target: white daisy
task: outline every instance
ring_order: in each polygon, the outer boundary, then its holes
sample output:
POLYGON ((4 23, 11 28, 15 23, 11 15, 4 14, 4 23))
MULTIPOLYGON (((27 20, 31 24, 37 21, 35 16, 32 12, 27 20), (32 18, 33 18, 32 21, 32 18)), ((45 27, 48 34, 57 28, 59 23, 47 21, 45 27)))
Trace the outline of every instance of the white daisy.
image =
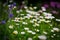
POLYGON ((39 20, 45 22, 45 19, 41 19, 39 20))
POLYGON ((21 22, 18 20, 11 20, 15 22, 21 22))
POLYGON ((32 40, 32 38, 28 38, 28 40, 32 40))
POLYGON ((23 12, 22 8, 21 10, 20 8, 20 12, 23 12))
POLYGON ((39 10, 38 13, 43 13, 43 11, 41 10, 39 10))
POLYGON ((60 22, 60 19, 57 19, 55 20, 60 22))
POLYGON ((22 22, 22 24, 27 24, 27 22, 22 22))
POLYGON ((44 34, 47 34, 47 32, 43 31, 44 34))
POLYGON ((34 19, 32 20, 36 22, 38 20, 34 19))
POLYGON ((53 16, 45 16, 46 19, 52 19, 56 17, 53 16))
POLYGON ((31 10, 33 10, 33 8, 31 7, 28 8, 31 10))
POLYGON ((42 11, 46 11, 46 8, 45 7, 41 7, 42 9, 42 11))
POLYGON ((36 32, 32 32, 33 35, 37 33, 36 32))
POLYGON ((21 34, 25 34, 25 32, 21 32, 21 34))
POLYGON ((15 17, 15 20, 19 20, 21 18, 15 17))
POLYGON ((36 29, 37 32, 40 32, 38 31, 40 30, 36 29))
POLYGON ((32 20, 30 20, 30 23, 34 23, 34 21, 32 20))
POLYGON ((26 9, 29 7, 25 6, 23 7, 26 9))
POLYGON ((53 30, 59 32, 60 30, 59 28, 53 28, 53 30))
POLYGON ((13 34, 18 34, 18 32, 19 31, 15 30, 14 29, 13 34))
POLYGON ((19 9, 18 11, 17 9, 16 13, 20 13, 19 9))
POLYGON ((44 35, 41 35, 37 37, 42 40, 46 40, 48 38, 44 35))
POLYGON ((12 29, 13 29, 13 25, 9 25, 9 28, 12 29))
POLYGON ((33 26, 34 27, 36 27, 35 23, 33 26))
POLYGON ((54 30, 51 30, 51 32, 54 32, 54 30))
POLYGON ((39 24, 37 23, 34 24, 37 26, 39 26, 39 24))
POLYGON ((18 7, 14 6, 13 9, 14 9, 18 7))
POLYGON ((26 31, 29 33, 32 33, 32 31, 30 30, 26 31))
POLYGON ((43 19, 45 17, 41 16, 39 17, 43 19))
POLYGON ((32 7, 35 9, 37 9, 37 7, 32 7))
POLYGON ((16 25, 21 25, 17 23, 16 23, 16 25))
POLYGON ((40 21, 38 21, 38 24, 42 22, 40 21))
POLYGON ((34 15, 39 16, 41 15, 37 13, 34 15))
POLYGON ((24 14, 19 14, 22 16, 24 16, 24 14))
POLYGON ((54 38, 54 36, 50 36, 53 38, 54 38))
POLYGON ((11 5, 8 5, 9 8, 11 5))
POLYGON ((57 34, 52 34, 55 36, 57 34))
POLYGON ((24 28, 25 30, 29 30, 29 28, 24 28))

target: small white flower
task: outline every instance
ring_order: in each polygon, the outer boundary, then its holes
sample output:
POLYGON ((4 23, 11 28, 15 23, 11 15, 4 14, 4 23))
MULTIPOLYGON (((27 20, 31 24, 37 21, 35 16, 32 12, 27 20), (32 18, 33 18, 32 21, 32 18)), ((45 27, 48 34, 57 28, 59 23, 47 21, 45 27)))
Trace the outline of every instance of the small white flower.
POLYGON ((33 16, 31 14, 27 14, 27 17, 32 18, 33 16))
POLYGON ((40 18, 45 18, 42 16, 40 16, 40 18))
POLYGON ((52 34, 55 36, 57 34, 52 34))
POLYGON ((19 20, 21 18, 15 17, 15 20, 19 20))
POLYGON ((20 11, 21 12, 23 12, 22 8, 20 11))
POLYGON ((52 19, 56 17, 51 16, 47 16, 44 18, 48 19, 52 19))
POLYGON ((36 20, 41 20, 38 18, 36 18, 36 20))
POLYGON ((28 40, 32 40, 32 38, 28 38, 28 40))
POLYGON ((15 9, 17 7, 15 6, 12 8, 15 9))
POLYGON ((33 10, 33 8, 31 7, 28 8, 31 10, 33 10))
POLYGON ((26 22, 22 22, 22 24, 28 24, 26 22))
POLYGON ((37 9, 37 7, 32 7, 35 9, 37 9))
POLYGON ((44 21, 45 23, 45 19, 40 19, 40 21, 44 21))
POLYGON ((14 30, 13 33, 14 34, 18 34, 18 31, 14 30))
POLYGON ((38 28, 36 31, 39 32, 38 28))
POLYGON ((33 12, 29 10, 26 10, 27 13, 32 14, 33 12))
POLYGON ((24 16, 24 14, 19 14, 22 16, 24 16))
POLYGON ((21 34, 25 34, 25 32, 21 32, 21 34))
POLYGON ((38 23, 41 23, 41 21, 38 21, 38 23))
POLYGON ((31 14, 26 14, 27 16, 31 16, 31 14))
POLYGON ((41 7, 42 9, 42 11, 46 11, 46 8, 45 7, 41 7))
POLYGON ((51 23, 50 26, 53 26, 51 23))
POLYGON ((30 16, 30 18, 33 18, 33 16, 30 16))
POLYGON ((26 24, 26 22, 22 22, 22 24, 26 24))
POLYGON ((56 17, 52 16, 52 14, 44 12, 43 13, 46 19, 52 19, 56 17))
POLYGON ((50 36, 53 38, 54 38, 54 36, 50 36))
POLYGON ((29 28, 24 28, 25 30, 29 30, 29 28))
POLYGON ((19 25, 17 22, 16 25, 19 25))
POLYGON ((37 13, 34 15, 39 16, 41 15, 37 13))
POLYGON ((37 23, 34 24, 37 26, 39 26, 39 24, 37 23))
POLYGON ((36 22, 38 20, 34 19, 32 20, 36 22))
POLYGON ((34 18, 38 18, 38 16, 34 16, 34 18))
POLYGON ((8 5, 9 8, 11 5, 8 5))
POLYGON ((33 26, 36 27, 35 23, 33 26))
POLYGON ((43 13, 45 17, 48 13, 47 12, 43 12, 43 13))
POLYGON ((51 32, 54 32, 54 30, 51 30, 51 32))
POLYGON ((26 9, 29 7, 25 6, 23 7, 26 9))
POLYGON ((32 33, 32 31, 30 30, 26 31, 29 33, 32 33))
POLYGON ((24 18, 30 19, 30 17, 28 16, 24 16, 24 18))
POLYGON ((20 20, 22 20, 26 18, 20 17, 20 20))
POLYGON ((33 32, 32 32, 33 35, 37 33, 33 32))
POLYGON ((57 19, 55 20, 60 22, 60 19, 57 19))
POLYGON ((34 15, 36 15, 38 12, 27 10, 25 11, 28 13, 34 15))
POLYGON ((59 28, 53 28, 53 30, 59 32, 60 30, 59 28))
POLYGON ((9 28, 12 29, 13 29, 13 25, 10 25, 9 28))
POLYGON ((10 3, 14 1, 12 0, 9 1, 10 3))
POLYGON ((46 40, 48 38, 44 35, 41 35, 37 37, 42 40, 46 40))
POLYGON ((30 20, 30 23, 34 23, 34 21, 30 20))
POLYGON ((44 11, 40 10, 39 9, 38 13, 42 13, 44 11))
POLYGON ((48 13, 44 13, 45 16, 52 16, 52 14, 48 13))
POLYGON ((48 33, 44 31, 43 33, 46 34, 48 33))
POLYGON ((21 22, 18 20, 11 20, 15 22, 21 22))
POLYGON ((19 9, 17 12, 16 10, 16 13, 20 13, 19 9))

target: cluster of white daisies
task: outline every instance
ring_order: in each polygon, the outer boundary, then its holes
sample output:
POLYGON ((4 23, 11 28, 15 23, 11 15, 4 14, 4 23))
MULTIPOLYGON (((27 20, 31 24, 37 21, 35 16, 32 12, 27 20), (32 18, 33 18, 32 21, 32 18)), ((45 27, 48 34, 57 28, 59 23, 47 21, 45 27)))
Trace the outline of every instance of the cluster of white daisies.
MULTIPOLYGON (((17 17, 15 17, 14 19, 8 20, 8 24, 9 24, 9 29, 13 30, 14 29, 14 27, 17 28, 19 26, 19 29, 21 29, 22 26, 22 29, 24 29, 25 31, 22 30, 22 31, 20 30, 20 32, 18 31, 18 29, 17 30, 15 30, 12 33, 16 35, 20 33, 22 35, 29 33, 29 36, 30 34, 33 34, 30 36, 38 34, 38 36, 37 36, 39 39, 41 39, 41 40, 46 40, 47 39, 47 36, 45 34, 49 34, 45 30, 43 31, 43 35, 37 33, 37 32, 40 32, 40 29, 37 28, 38 27, 40 28, 40 24, 43 22, 43 23, 47 23, 47 25, 49 25, 49 26, 53 26, 53 24, 50 23, 52 22, 53 19, 56 17, 52 16, 52 14, 51 13, 45 12, 46 11, 46 8, 45 7, 41 7, 42 10, 39 10, 39 11, 33 11, 34 9, 37 9, 37 7, 33 7, 33 8, 32 7, 29 7, 29 10, 27 6, 24 6, 25 10, 22 9, 16 11, 17 14, 18 14, 17 17), (15 25, 18 25, 15 27, 15 25), (25 11, 25 13, 23 13, 25 11), (30 26, 32 26, 30 27, 30 26), (10 23, 10 24, 9 23, 10 23)), ((55 32, 56 31, 56 32, 59 32, 60 30, 59 28, 56 27, 52 27, 52 29, 50 30, 51 32, 55 32)), ((28 40, 33 40, 31 37, 28 38, 28 40)), ((14 6, 13 10, 14 10, 18 7, 14 6)), ((60 21, 59 19, 56 19, 56 21, 60 21)), ((55 33, 54 35, 56 35, 55 33)), ((50 36, 53 37, 53 36, 50 36)), ((42 24, 43 25, 43 24, 42 24)), ((43 26, 42 26, 43 27, 43 26)), ((50 27, 49 28, 50 28, 50 27)))

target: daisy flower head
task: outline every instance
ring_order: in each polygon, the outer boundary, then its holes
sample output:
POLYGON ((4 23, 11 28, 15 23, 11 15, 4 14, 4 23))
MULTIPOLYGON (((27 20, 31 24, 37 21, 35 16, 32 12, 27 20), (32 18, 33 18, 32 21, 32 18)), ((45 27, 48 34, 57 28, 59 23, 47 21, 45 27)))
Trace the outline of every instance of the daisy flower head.
POLYGON ((44 35, 41 35, 37 37, 42 40, 46 40, 48 38, 44 35))
POLYGON ((17 35, 15 34, 18 34, 18 32, 19 31, 15 30, 14 29, 13 34, 17 35))

